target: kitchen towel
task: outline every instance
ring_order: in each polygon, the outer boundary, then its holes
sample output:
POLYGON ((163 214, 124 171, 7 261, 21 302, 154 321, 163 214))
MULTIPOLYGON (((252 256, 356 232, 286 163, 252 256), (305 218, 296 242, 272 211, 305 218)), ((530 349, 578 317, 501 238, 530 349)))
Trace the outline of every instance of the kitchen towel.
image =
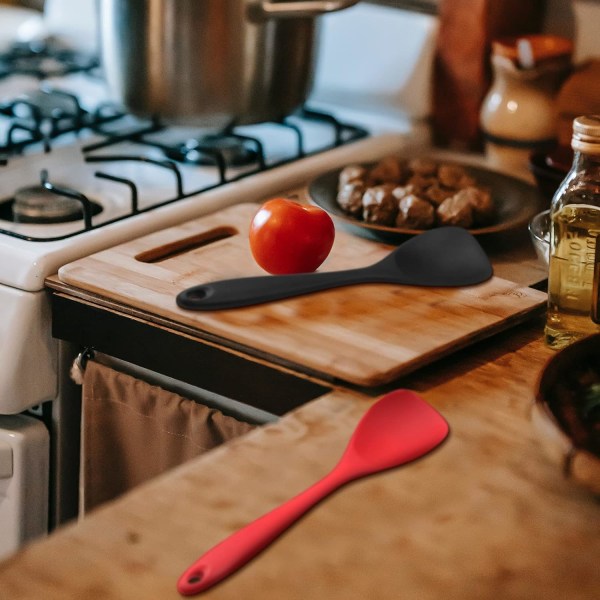
POLYGON ((82 515, 101 504, 158 475, 227 441, 247 433, 256 426, 235 419, 213 409, 113 369, 93 360, 88 360, 83 378, 82 407, 82 453, 80 483, 80 511, 82 515))

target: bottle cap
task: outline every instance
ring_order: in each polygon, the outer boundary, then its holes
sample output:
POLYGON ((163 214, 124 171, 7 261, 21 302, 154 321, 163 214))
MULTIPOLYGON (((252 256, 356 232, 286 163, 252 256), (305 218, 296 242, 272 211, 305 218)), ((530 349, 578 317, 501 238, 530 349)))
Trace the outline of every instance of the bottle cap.
POLYGON ((588 153, 600 154, 600 115, 588 115, 574 118, 573 125, 572 148, 577 151, 590 152, 588 153))

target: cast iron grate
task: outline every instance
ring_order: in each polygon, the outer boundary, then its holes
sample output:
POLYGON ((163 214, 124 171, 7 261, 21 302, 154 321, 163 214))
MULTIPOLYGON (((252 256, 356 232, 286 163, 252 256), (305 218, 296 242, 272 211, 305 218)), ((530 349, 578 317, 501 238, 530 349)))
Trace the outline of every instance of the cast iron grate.
MULTIPOLYGON (((95 176, 129 188, 131 210, 126 215, 94 225, 89 200, 79 191, 58 187, 41 174, 42 185, 49 191, 77 199, 82 205, 82 224, 80 229, 58 237, 35 237, 0 228, 0 233, 34 242, 54 241, 78 235, 209 190, 219 186, 323 152, 368 136, 367 129, 339 121, 331 115, 304 106, 293 114, 284 116, 273 122, 257 125, 258 135, 248 135, 243 128, 232 125, 219 132, 198 138, 191 137, 175 144, 162 142, 154 135, 170 128, 157 118, 144 120, 135 119, 133 127, 127 120, 129 115, 113 102, 102 103, 92 111, 84 109, 77 95, 60 89, 57 83, 50 85, 46 78, 81 72, 90 77, 99 77, 96 58, 44 43, 40 45, 16 45, 8 52, 0 55, 0 79, 19 72, 40 79, 39 88, 0 103, 0 118, 5 126, 5 139, 0 141, 0 169, 27 148, 37 144, 46 152, 51 152, 53 144, 62 136, 88 131, 101 139, 85 146, 83 150, 86 162, 119 161, 139 161, 173 172, 173 189, 166 191, 164 199, 144 209, 138 207, 139 187, 134 181, 97 171, 95 176), (219 182, 199 189, 184 190, 180 165, 191 165, 215 167, 219 182), (269 125, 293 133, 287 157, 276 160, 270 159, 270 147, 260 135, 261 125, 269 125), (314 120, 330 131, 326 141, 307 152, 303 125, 314 120), (142 147, 141 155, 125 155, 116 146, 122 142, 131 142, 142 147), (143 157, 143 146, 160 150, 165 160, 143 157), (95 149, 115 147, 115 154, 92 155, 95 149), (242 170, 235 168, 244 165, 242 170)), ((11 198, 0 201, 0 220, 10 220, 11 198)))
POLYGON ((105 104, 92 113, 83 109, 77 95, 43 84, 36 90, 25 93, 16 98, 0 102, 0 116, 7 120, 5 138, 0 145, 0 154, 4 159, 22 153, 25 148, 37 143, 42 143, 46 151, 50 150, 52 142, 61 136, 83 130, 84 128, 111 122, 124 116, 123 111, 111 104, 105 104))
POLYGON ((5 52, 0 55, 0 79, 8 77, 15 74, 32 76, 40 80, 56 77, 78 72, 90 72, 98 67, 98 59, 94 56, 60 46, 55 40, 49 39, 36 42, 16 43, 5 52))

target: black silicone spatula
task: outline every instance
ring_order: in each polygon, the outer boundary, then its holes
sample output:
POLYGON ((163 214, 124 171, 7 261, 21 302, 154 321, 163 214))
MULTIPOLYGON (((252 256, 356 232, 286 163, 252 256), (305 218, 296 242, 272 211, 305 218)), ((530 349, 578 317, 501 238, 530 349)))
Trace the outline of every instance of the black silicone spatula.
POLYGON ((178 294, 176 300, 179 307, 190 310, 220 310, 257 304, 343 286, 368 283, 392 283, 404 285, 435 287, 457 287, 477 284, 489 279, 493 272, 489 259, 478 242, 467 230, 457 227, 440 227, 423 233, 409 239, 380 261, 368 267, 339 271, 306 273, 286 275, 272 275, 222 280, 191 287, 178 294))

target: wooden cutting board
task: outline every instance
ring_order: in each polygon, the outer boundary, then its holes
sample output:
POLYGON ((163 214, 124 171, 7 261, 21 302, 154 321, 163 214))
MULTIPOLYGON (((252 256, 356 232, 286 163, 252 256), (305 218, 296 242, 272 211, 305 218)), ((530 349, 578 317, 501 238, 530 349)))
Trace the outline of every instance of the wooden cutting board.
MULTIPOLYGON (((265 274, 251 256, 247 234, 250 222, 259 205, 240 204, 195 220, 136 239, 65 265, 57 272, 60 281, 119 303, 175 322, 221 338, 226 345, 282 363, 362 386, 374 386, 387 383, 406 373, 464 346, 517 323, 545 305, 547 294, 495 277, 481 285, 459 288, 425 288, 384 284, 369 284, 340 288, 256 306, 212 312, 185 311, 175 304, 176 294, 190 286, 225 278, 265 274)), ((333 249, 320 270, 336 270, 370 265, 388 254, 392 247, 337 231, 333 249)))

